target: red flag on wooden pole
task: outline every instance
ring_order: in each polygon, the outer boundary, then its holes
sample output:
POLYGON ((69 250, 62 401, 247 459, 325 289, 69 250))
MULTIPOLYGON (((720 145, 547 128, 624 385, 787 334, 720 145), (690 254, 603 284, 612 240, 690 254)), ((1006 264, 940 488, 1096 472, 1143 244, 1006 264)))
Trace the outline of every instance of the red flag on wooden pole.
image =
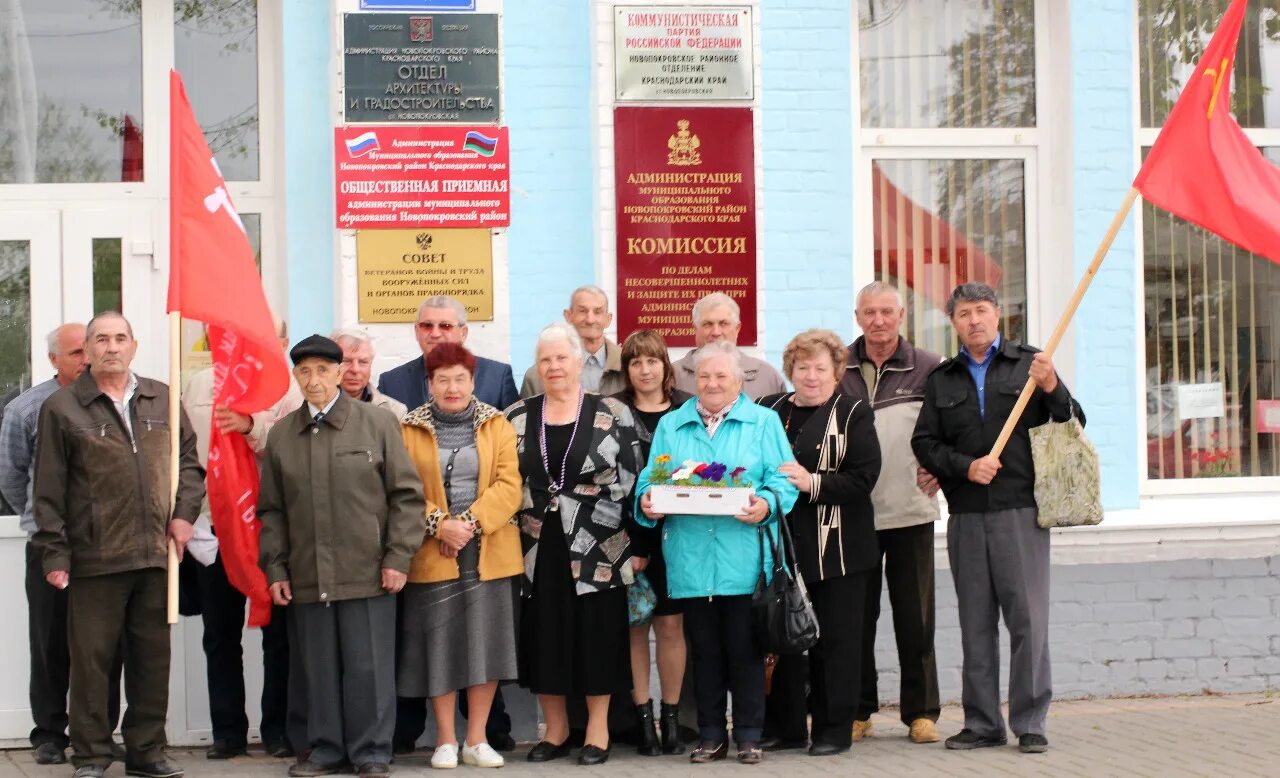
POLYGON ((1250 141, 1231 113, 1230 81, 1247 0, 1233 0, 1132 184, 1148 202, 1202 227, 1247 250, 1280 263, 1280 169, 1270 163, 1250 141))
MULTIPOLYGON (((168 312, 207 323, 215 370, 214 403, 247 414, 267 409, 286 392, 290 377, 247 236, 216 163, 192 111, 179 74, 171 70, 171 249, 168 312)), ((261 526, 257 518, 258 470, 252 449, 240 433, 223 434, 214 423, 211 428, 207 485, 211 516, 229 582, 250 599, 249 626, 262 626, 270 621, 271 602, 265 577, 258 565, 258 534, 261 526)))

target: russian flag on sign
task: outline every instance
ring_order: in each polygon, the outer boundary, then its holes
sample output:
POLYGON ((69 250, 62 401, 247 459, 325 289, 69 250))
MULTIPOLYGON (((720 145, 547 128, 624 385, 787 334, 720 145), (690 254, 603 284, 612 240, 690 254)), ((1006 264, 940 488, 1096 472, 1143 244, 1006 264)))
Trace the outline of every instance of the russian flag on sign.
POLYGON ((462 149, 484 156, 493 156, 496 151, 498 143, 498 137, 489 137, 476 131, 467 131, 462 149))
POLYGON ((379 145, 375 131, 370 131, 349 139, 345 139, 345 143, 349 154, 353 158, 362 156, 371 152, 379 150, 379 145))

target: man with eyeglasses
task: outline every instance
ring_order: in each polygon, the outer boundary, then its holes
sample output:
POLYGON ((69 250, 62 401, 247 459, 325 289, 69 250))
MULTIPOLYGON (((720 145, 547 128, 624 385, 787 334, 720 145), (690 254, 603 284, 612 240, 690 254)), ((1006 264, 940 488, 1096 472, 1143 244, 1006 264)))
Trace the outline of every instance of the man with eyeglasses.
MULTIPOLYGON (((468 333, 466 308, 455 299, 447 296, 435 296, 424 300, 419 307, 415 333, 422 355, 382 374, 378 384, 378 391, 402 403, 411 410, 427 403, 430 397, 425 368, 425 356, 439 343, 465 343, 468 333)), ((511 365, 477 356, 476 361, 474 396, 480 401, 503 410, 519 400, 511 365)))
MULTIPOLYGON (((424 358, 435 346, 444 343, 464 343, 468 333, 465 307, 451 296, 435 296, 424 300, 419 307, 415 331, 422 355, 382 374, 378 386, 378 391, 404 404, 411 410, 427 403, 430 397, 424 358)), ((500 409, 507 408, 519 399, 510 365, 476 356, 474 396, 480 401, 500 409)), ((396 754, 411 753, 426 727, 428 707, 424 698, 398 697, 393 745, 396 754)), ((512 751, 516 745, 511 732, 511 720, 506 710, 502 693, 500 688, 494 699, 486 725, 486 733, 489 744, 498 751, 512 751)), ((459 695, 460 706, 465 717, 465 695, 459 695)), ((402 611, 397 611, 397 635, 402 621, 402 611)))

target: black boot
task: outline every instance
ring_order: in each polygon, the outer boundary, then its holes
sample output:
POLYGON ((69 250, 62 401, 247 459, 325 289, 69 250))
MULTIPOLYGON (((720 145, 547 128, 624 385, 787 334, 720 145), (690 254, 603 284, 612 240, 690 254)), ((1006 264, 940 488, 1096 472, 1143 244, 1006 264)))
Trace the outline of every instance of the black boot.
POLYGON ((676 755, 684 753, 684 749, 679 730, 678 714, 679 710, 678 704, 668 704, 664 702, 661 706, 661 729, 662 753, 670 755, 676 755))
POLYGON ((635 705, 638 722, 637 750, 640 755, 649 756, 658 756, 663 752, 659 743, 653 713, 652 701, 635 705))

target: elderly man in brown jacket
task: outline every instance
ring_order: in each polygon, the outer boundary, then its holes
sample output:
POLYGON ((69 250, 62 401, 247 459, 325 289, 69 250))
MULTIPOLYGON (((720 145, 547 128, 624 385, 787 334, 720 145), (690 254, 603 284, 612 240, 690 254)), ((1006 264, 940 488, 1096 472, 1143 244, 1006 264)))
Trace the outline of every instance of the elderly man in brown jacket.
POLYGON ((355 400, 340 390, 343 350, 330 339, 315 334, 298 343, 291 351, 295 378, 307 401, 296 411, 281 419, 269 433, 258 508, 261 520, 260 557, 276 605, 288 606, 295 628, 306 686, 309 756, 289 768, 292 776, 328 775, 353 766, 361 777, 372 778, 389 774, 395 706, 395 600, 392 595, 404 587, 412 558, 421 545, 425 531, 425 505, 421 481, 402 441, 399 425, 391 413, 355 400))
POLYGON ((137 347, 130 324, 117 312, 98 314, 87 326, 86 339, 90 367, 76 381, 58 390, 45 402, 39 418, 33 496, 37 533, 32 540, 41 551, 47 582, 68 592, 68 633, 70 648, 69 732, 77 778, 100 778, 112 761, 112 720, 108 715, 108 690, 119 647, 123 646, 128 709, 122 722, 127 774, 155 778, 180 777, 184 772, 164 759, 169 680, 170 636, 166 616, 167 539, 172 536, 182 553, 204 496, 204 476, 196 454, 196 438, 184 411, 181 415, 180 470, 176 504, 170 501, 170 465, 169 388, 160 382, 138 376, 130 369, 137 347))

